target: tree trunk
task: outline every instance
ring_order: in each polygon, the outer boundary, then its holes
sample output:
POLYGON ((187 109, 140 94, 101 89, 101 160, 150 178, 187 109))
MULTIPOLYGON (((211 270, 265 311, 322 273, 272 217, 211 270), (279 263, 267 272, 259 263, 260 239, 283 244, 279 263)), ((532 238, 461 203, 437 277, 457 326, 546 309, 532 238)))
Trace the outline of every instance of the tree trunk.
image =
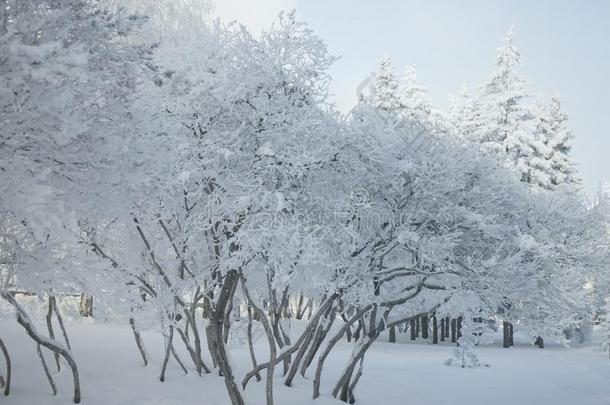
POLYGON ((456 319, 451 319, 451 341, 452 343, 456 343, 457 341, 457 323, 456 319))
POLYGON ((310 320, 312 315, 313 307, 313 300, 311 299, 309 299, 306 307, 307 311, 307 317, 306 315, 307 320, 310 320))
POLYGON ((428 335, 429 331, 428 326, 428 315, 423 315, 420 320, 422 336, 423 339, 428 339, 428 335))
MULTIPOLYGON (((202 350, 200 336, 196 321, 196 303, 198 300, 193 303, 189 311, 186 307, 184 310, 187 322, 187 327, 190 323, 193 335, 194 345, 193 354, 192 354, 195 358, 196 371, 200 376, 203 372, 210 373, 210 369, 203 360, 202 355, 202 350)), ((187 344, 187 348, 190 352, 190 346, 191 345, 187 344)), ((189 343, 187 338, 185 343, 189 343)))
POLYGON ((438 328, 436 315, 433 315, 432 318, 432 331, 433 337, 432 335, 433 342, 431 343, 435 344, 438 344, 438 328))
POLYGON ((130 318, 129 323, 132 329, 136 344, 143 360, 145 366, 149 365, 148 364, 148 358, 144 343, 139 332, 136 327, 134 318, 130 318))
POLYGON ((503 322, 503 347, 505 348, 509 348, 510 346, 510 327, 508 322, 504 321, 503 322))
POLYGON ((9 354, 4 342, 0 338, 0 350, 3 354, 5 360, 6 372, 6 378, 0 386, 3 390, 4 395, 7 396, 10 394, 11 374, 12 370, 11 369, 11 362, 9 354))
POLYGON ((447 317, 445 317, 445 328, 444 335, 445 333, 445 338, 449 338, 450 336, 450 319, 447 315, 447 317))
POLYGON ((71 346, 68 337, 66 329, 64 325, 63 319, 57 305, 57 300, 58 299, 54 298, 53 303, 53 308, 57 318, 59 326, 65 341, 68 350, 71 350, 71 346))
POLYGON ((324 318, 326 321, 321 322, 317 331, 312 340, 310 349, 305 358, 301 368, 301 375, 305 376, 305 373, 307 369, 311 364, 319 348, 326 337, 334 322, 336 318, 337 307, 330 306, 324 318))
POLYGON ((457 319, 456 329, 457 339, 459 340, 462 336, 462 319, 463 319, 460 315, 457 319))
POLYGON ((171 353, 174 358, 180 367, 183 371, 186 376, 188 373, 188 372, 187 368, 186 368, 176 352, 174 347, 173 344, 169 347, 171 347, 171 353))
POLYGON ((83 294, 81 294, 80 298, 79 311, 80 315, 84 317, 92 317, 93 315, 93 298, 94 297, 83 294))
MULTIPOLYGON (((46 322, 49 335, 50 339, 55 340, 55 335, 52 323, 53 306, 53 302, 55 297, 51 295, 48 298, 48 308, 46 318, 46 322)), ((56 352, 54 352, 54 356, 57 370, 57 372, 61 372, 61 368, 59 358, 59 354, 56 352)))
POLYGON ((319 398, 320 390, 321 376, 325 360, 332 349, 341 338, 347 329, 356 321, 361 322, 361 318, 372 308, 372 305, 367 305, 358 311, 328 342, 324 350, 319 356, 313 384, 313 399, 319 398))
POLYGON ((210 303, 210 298, 206 296, 203 300, 202 317, 205 319, 209 319, 210 309, 211 304, 210 303))
POLYGON ((415 319, 411 319, 409 322, 410 326, 410 339, 411 341, 415 341, 416 339, 416 323, 415 319))
POLYGON ((74 403, 80 403, 81 395, 78 369, 76 363, 73 358, 70 351, 58 342, 41 337, 37 332, 34 326, 31 322, 27 314, 10 293, 3 293, 2 297, 10 303, 15 309, 17 313, 17 321, 26 331, 29 336, 39 345, 43 346, 54 352, 58 352, 67 362, 71 369, 73 378, 74 388, 74 403))
MULTIPOLYGON (((253 347, 252 326, 252 308, 249 303, 247 307, 248 321, 247 332, 249 351, 253 366, 253 369, 256 369, 257 363, 255 352, 253 347)), ((255 375, 257 381, 261 381, 260 373, 257 372, 255 375)))
POLYGON ((54 397, 57 393, 57 388, 55 383, 49 370, 45 359, 41 349, 40 344, 37 344, 37 352, 41 361, 45 375, 52 389, 52 394, 54 397))
POLYGON ((231 293, 235 291, 234 284, 238 282, 238 274, 236 270, 231 270, 225 275, 223 285, 218 297, 215 307, 211 312, 211 316, 210 323, 208 327, 208 335, 213 340, 207 344, 210 345, 210 352, 214 352, 219 368, 220 372, 224 378, 225 384, 230 398, 233 405, 244 405, 245 403, 241 391, 235 381, 235 379, 223 339, 224 321, 225 310, 229 301, 232 297, 231 293))
POLYGON ((304 296, 301 294, 299 294, 299 296, 296 309, 296 319, 301 320, 304 314, 303 301, 304 303, 304 296))
POLYGON ((166 381, 165 380, 165 373, 169 359, 172 347, 173 333, 174 326, 170 324, 169 329, 169 334, 166 338, 165 353, 163 361, 159 379, 162 382, 166 381))
POLYGON ((396 329, 395 327, 391 327, 389 330, 389 342, 392 343, 396 343, 396 329))
POLYGON ((273 379, 276 361, 277 357, 276 340, 270 321, 265 313, 255 305, 251 298, 245 285, 245 281, 242 277, 242 288, 250 306, 260 315, 263 326, 267 336, 270 353, 269 366, 267 367, 266 386, 266 401, 267 405, 274 405, 273 394, 273 379))
POLYGON ((542 337, 538 336, 535 341, 535 345, 540 348, 544 348, 544 342, 542 337))
POLYGON ((285 378, 284 385, 291 386, 294 378, 298 370, 298 367, 309 346, 313 339, 315 332, 311 331, 313 332, 308 333, 308 334, 297 353, 285 378))
POLYGON ((445 318, 441 318, 440 325, 440 341, 443 342, 445 341, 445 318))

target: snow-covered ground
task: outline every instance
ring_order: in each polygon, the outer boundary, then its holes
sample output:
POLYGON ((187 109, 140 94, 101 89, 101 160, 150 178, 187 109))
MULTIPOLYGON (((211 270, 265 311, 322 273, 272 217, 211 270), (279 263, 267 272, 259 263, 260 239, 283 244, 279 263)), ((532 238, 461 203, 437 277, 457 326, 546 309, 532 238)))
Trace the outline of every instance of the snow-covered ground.
MULTIPOLYGON (((444 361, 452 356, 453 346, 403 343, 391 344, 379 341, 366 356, 364 373, 356 391, 357 403, 364 405, 389 404, 425 405, 429 404, 508 405, 610 405, 610 361, 606 354, 591 347, 569 349, 553 346, 541 350, 525 343, 506 350, 496 346, 481 348, 478 352, 481 361, 490 367, 467 369, 445 366, 444 361)), ((92 324, 70 323, 69 328, 74 352, 80 368, 84 404, 93 405, 187 405, 192 404, 219 405, 229 404, 222 379, 214 375, 197 376, 192 372, 185 376, 175 363, 170 362, 166 383, 158 382, 163 337, 155 332, 143 333, 152 360, 148 367, 143 368, 128 325, 96 323, 92 324)), ((0 397, 0 403, 4 405, 69 404, 72 387, 69 373, 65 370, 56 378, 60 392, 56 397, 52 397, 32 342, 16 322, 0 321, 0 333, 11 352, 14 369, 12 394, 8 397, 0 397)), ((350 346, 345 343, 336 349, 325 370, 322 398, 311 401, 311 381, 297 377, 292 388, 283 387, 279 373, 276 381, 276 405, 315 404, 319 405, 340 404, 328 394, 350 351, 350 346)), ((264 384, 252 380, 246 391, 251 404, 264 404, 264 384)), ((240 377, 249 365, 248 348, 233 348, 232 353, 240 377)), ((260 361, 266 354, 262 339, 257 344, 260 361)))

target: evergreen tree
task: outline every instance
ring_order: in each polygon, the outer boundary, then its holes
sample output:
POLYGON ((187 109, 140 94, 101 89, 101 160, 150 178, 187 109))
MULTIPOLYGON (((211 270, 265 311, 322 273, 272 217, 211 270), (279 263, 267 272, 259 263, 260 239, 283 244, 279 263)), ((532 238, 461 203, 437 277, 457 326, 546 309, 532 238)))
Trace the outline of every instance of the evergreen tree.
POLYGON ((382 111, 396 113, 401 110, 401 103, 399 95, 399 84, 393 72, 393 67, 391 59, 386 55, 381 61, 378 69, 374 75, 372 85, 372 92, 371 97, 373 106, 382 111))
POLYGON ((418 122, 425 123, 430 121, 433 108, 426 88, 420 85, 417 79, 415 67, 410 64, 406 70, 403 80, 400 86, 401 116, 405 119, 418 122))
POLYGON ((450 96, 450 102, 448 110, 448 118, 451 128, 451 133, 456 137, 468 140, 478 140, 482 130, 483 120, 483 113, 480 98, 476 95, 471 95, 465 85, 457 96, 450 96))
POLYGON ((571 159, 569 155, 571 148, 569 142, 572 137, 571 133, 567 127, 567 122, 568 116, 561 108, 561 102, 558 96, 552 98, 549 108, 548 115, 549 125, 548 144, 552 151, 550 158, 549 157, 552 168, 552 174, 551 181, 554 186, 562 184, 579 184, 580 180, 576 176, 575 164, 571 159))
POLYGON ((536 106, 534 112, 534 125, 531 131, 523 132, 519 141, 519 150, 515 152, 517 156, 516 166, 521 173, 521 179, 525 182, 542 188, 549 189, 553 188, 552 180, 553 174, 553 169, 550 160, 552 154, 552 150, 548 143, 550 137, 551 127, 548 113, 543 103, 539 101, 536 106))
POLYGON ((480 100, 482 104, 483 113, 480 128, 476 135, 484 150, 489 151, 504 152, 508 154, 506 159, 510 166, 515 164, 521 148, 521 142, 526 137, 525 133, 531 130, 530 123, 532 116, 527 102, 530 95, 528 82, 516 73, 516 68, 522 65, 522 55, 513 43, 514 35, 511 27, 504 39, 504 45, 497 50, 494 72, 480 90, 480 100))

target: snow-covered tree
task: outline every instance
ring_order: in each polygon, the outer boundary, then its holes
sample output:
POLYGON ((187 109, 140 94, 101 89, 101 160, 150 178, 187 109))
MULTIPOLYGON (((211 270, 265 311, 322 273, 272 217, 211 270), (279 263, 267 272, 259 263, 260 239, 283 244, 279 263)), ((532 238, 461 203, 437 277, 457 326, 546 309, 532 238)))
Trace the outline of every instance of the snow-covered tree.
POLYGON ((398 80, 395 75, 393 65, 389 56, 385 56, 380 62, 377 71, 374 73, 371 85, 372 94, 371 95, 373 105, 380 110, 386 112, 396 114, 401 111, 402 105, 399 84, 398 80))
POLYGON ((2 222, 15 224, 5 229, 15 233, 2 237, 13 242, 3 246, 12 249, 7 281, 2 283, 2 297, 15 308, 18 321, 37 343, 66 358, 74 374, 75 390, 74 399, 77 403, 80 399, 77 368, 70 353, 66 334, 66 346, 53 338, 53 331, 49 325, 50 341, 43 337, 12 292, 16 287, 48 296, 49 316, 54 313, 61 320, 54 296, 57 292, 72 293, 85 290, 100 265, 80 246, 81 218, 98 215, 99 210, 123 207, 113 185, 125 180, 128 171, 121 172, 119 168, 130 140, 130 107, 134 89, 147 77, 142 74, 151 47, 129 37, 144 21, 143 17, 110 12, 104 4, 96 1, 68 0, 64 1, 18 2, 3 2, 3 26, 0 46, 2 54, 0 96, 4 101, 0 109, 0 121, 3 127, 2 137, 0 183, 2 187, 2 222))
POLYGON ((534 336, 562 340, 563 330, 581 326, 590 304, 581 287, 586 280, 603 277, 602 260, 608 256, 601 210, 588 209, 578 196, 562 188, 546 190, 555 177, 538 173, 549 166, 568 176, 564 160, 555 151, 567 154, 565 120, 558 105, 532 119, 525 105, 525 82, 513 72, 521 60, 510 35, 499 54, 495 73, 477 97, 462 96, 446 121, 432 105, 410 69, 401 89, 388 58, 383 60, 372 84, 372 97, 361 101, 346 118, 331 109, 327 100, 331 58, 323 42, 291 13, 281 14, 275 24, 256 38, 245 27, 205 19, 206 0, 127 4, 151 14, 148 19, 117 6, 115 1, 64 0, 33 3, 12 1, 2 10, 0 82, 2 132, 0 154, 0 295, 15 308, 18 321, 35 341, 68 361, 73 372, 78 401, 78 372, 66 339, 44 338, 17 299, 15 287, 47 298, 49 314, 62 321, 53 296, 58 292, 94 294, 102 305, 111 307, 115 318, 128 319, 145 366, 149 360, 138 328, 155 327, 164 335, 164 353, 159 380, 164 381, 168 365, 175 362, 186 374, 191 366, 199 374, 219 372, 233 405, 247 402, 249 381, 266 371, 266 404, 272 405, 276 366, 284 364, 284 385, 312 369, 314 398, 319 396, 325 360, 343 336, 356 343, 332 395, 352 403, 367 351, 385 331, 437 313, 463 319, 460 353, 464 366, 481 330, 474 318, 491 317, 504 307, 504 317, 534 336), (231 360, 231 335, 243 332, 250 350, 252 366, 240 382, 231 360), (290 300, 305 295, 312 313, 301 333, 290 336, 290 300), (498 164, 495 156, 482 155, 478 143, 490 144, 524 172, 524 179, 498 164), (252 325, 263 328, 269 348, 269 359, 259 363, 253 346, 252 325), (183 344, 190 362, 183 362, 175 345, 183 344), (239 320, 240 308, 247 308, 248 326, 239 320))
POLYGON ((552 169, 550 159, 552 152, 551 148, 548 143, 550 130, 549 125, 549 118, 544 105, 539 100, 534 111, 534 117, 535 127, 531 133, 527 132, 522 133, 517 154, 516 167, 520 171, 522 181, 532 185, 548 189, 552 188, 552 169))
POLYGON ((399 92, 401 103, 401 118, 409 120, 427 123, 429 121, 433 108, 426 88, 420 85, 417 79, 415 67, 410 64, 406 69, 403 77, 400 83, 399 92))
POLYGON ((519 75, 517 70, 522 64, 522 57, 520 52, 514 44, 514 35, 511 28, 503 39, 504 45, 496 51, 495 69, 485 83, 481 86, 479 100, 482 105, 482 122, 478 131, 473 137, 481 143, 484 150, 504 154, 502 158, 509 165, 514 165, 522 147, 521 143, 531 134, 531 120, 532 116, 529 106, 528 100, 530 93, 528 82, 519 75))
POLYGON ((551 148, 552 152, 549 159, 552 167, 552 174, 551 181, 554 186, 563 184, 574 185, 581 183, 576 174, 575 164, 570 155, 571 148, 570 141, 572 137, 571 133, 567 127, 568 115, 562 109, 560 100, 558 96, 554 96, 551 100, 548 110, 548 122, 549 128, 547 144, 551 148))

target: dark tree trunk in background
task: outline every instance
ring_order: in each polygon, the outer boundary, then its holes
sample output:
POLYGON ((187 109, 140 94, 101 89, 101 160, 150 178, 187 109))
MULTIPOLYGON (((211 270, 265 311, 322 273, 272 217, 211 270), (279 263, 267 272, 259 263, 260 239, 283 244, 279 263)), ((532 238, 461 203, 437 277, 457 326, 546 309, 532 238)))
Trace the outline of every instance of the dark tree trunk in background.
POLYGON ((416 339, 416 323, 415 319, 411 319, 409 322, 410 326, 410 339, 411 341, 415 341, 416 339))
POLYGON ((509 342, 510 346, 513 346, 514 344, 514 330, 513 325, 511 322, 509 325, 509 342))
POLYGON ((441 318, 440 325, 440 341, 443 342, 445 341, 445 318, 441 318))
POLYGON ((535 345, 540 348, 544 348, 544 342, 542 337, 538 336, 535 341, 535 345))
POLYGON ((507 321, 503 321, 503 348, 507 348, 511 346, 510 341, 510 325, 507 321))
POLYGON ((428 315, 423 315, 420 320, 421 330, 421 335, 423 339, 428 339, 429 333, 429 324, 428 319, 429 321, 428 315))
POLYGON ((203 298, 202 315, 203 318, 205 319, 209 319, 210 309, 210 304, 211 306, 210 299, 210 298, 206 296, 206 297, 203 298))
POLYGON ((457 327, 456 325, 457 332, 456 330, 457 339, 458 339, 462 337, 462 318, 461 316, 457 318, 457 327))
POLYGON ((417 338, 419 338, 420 337, 421 323, 419 316, 415 321, 416 326, 416 330, 415 333, 417 338))
MULTIPOLYGON (((481 323, 482 325, 483 321, 483 318, 481 317, 477 317, 472 320, 477 323, 481 323)), ((478 332, 477 331, 476 336, 480 337, 482 334, 482 332, 478 332)))
POLYGON ((433 344, 438 344, 438 327, 436 315, 433 315, 432 318, 432 334, 433 344))
POLYGON ((84 317, 92 317, 93 315, 93 298, 94 297, 83 294, 81 294, 80 298, 79 311, 80 315, 84 317))
POLYGON ((447 317, 445 319, 445 329, 444 333, 446 338, 448 338, 450 335, 450 319, 451 318, 447 317))
POLYGON ((300 320, 302 319, 305 312, 303 306, 304 300, 304 296, 301 294, 299 294, 299 296, 296 309, 296 319, 300 320))
POLYGON ((452 343, 456 343, 457 342, 456 331, 457 333, 456 323, 456 319, 452 319, 451 322, 451 341, 452 343))
POLYGON ((396 343, 396 331, 395 327, 391 327, 389 330, 389 342, 392 343, 396 343))

